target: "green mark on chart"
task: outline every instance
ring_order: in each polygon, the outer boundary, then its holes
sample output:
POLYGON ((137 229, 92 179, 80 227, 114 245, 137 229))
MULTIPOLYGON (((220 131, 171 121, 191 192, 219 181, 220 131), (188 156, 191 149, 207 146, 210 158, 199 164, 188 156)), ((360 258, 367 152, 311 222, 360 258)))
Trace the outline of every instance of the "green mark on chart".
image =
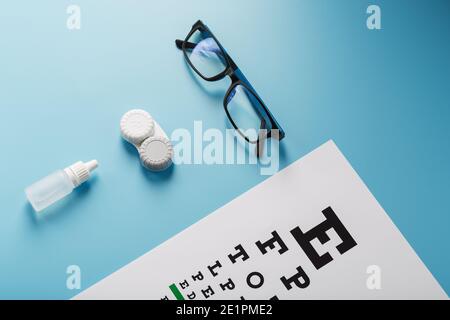
POLYGON ((173 284, 169 286, 170 289, 178 301, 179 300, 185 300, 182 294, 179 290, 175 284, 173 284))

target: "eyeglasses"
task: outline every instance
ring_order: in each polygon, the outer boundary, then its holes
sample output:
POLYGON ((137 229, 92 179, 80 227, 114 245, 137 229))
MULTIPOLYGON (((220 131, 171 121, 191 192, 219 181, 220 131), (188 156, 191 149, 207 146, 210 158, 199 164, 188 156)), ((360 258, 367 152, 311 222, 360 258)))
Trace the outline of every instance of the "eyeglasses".
POLYGON ((259 156, 260 143, 267 138, 274 137, 280 140, 284 138, 285 133, 249 82, 210 30, 203 22, 199 20, 193 26, 185 40, 176 40, 176 46, 183 51, 185 58, 192 69, 202 78, 207 81, 217 81, 229 76, 232 82, 224 97, 224 108, 229 120, 233 126, 244 139, 250 143, 257 145, 257 155, 259 156))

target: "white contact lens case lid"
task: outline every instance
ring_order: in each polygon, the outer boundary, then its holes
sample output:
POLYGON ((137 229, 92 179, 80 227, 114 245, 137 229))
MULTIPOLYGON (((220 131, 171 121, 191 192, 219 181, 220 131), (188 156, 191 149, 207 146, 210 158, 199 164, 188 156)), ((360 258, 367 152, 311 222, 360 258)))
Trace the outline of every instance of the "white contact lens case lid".
POLYGON ((134 145, 139 152, 142 165, 146 168, 153 171, 161 171, 166 169, 172 164, 173 148, 171 143, 163 129, 159 125, 152 117, 149 113, 144 110, 138 109, 133 109, 124 114, 120 122, 121 132, 123 138, 134 145))
POLYGON ((154 121, 150 114, 143 110, 137 109, 133 109, 124 114, 121 119, 120 124, 121 133, 123 138, 136 146, 140 145, 143 141, 149 137, 154 135, 154 121))
POLYGON ((169 140, 164 137, 160 136, 155 136, 147 139, 143 142, 139 149, 140 156, 143 166, 151 170, 156 171, 161 171, 166 169, 172 164, 173 150, 172 145, 169 140))

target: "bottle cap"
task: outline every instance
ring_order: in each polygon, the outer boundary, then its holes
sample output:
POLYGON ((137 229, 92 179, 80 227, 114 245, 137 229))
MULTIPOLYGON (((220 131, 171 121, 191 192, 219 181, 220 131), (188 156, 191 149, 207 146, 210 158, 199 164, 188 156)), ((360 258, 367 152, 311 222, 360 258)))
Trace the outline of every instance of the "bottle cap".
POLYGON ((89 179, 90 175, 90 173, 98 167, 98 161, 96 160, 90 160, 92 161, 84 162, 80 162, 82 161, 77 162, 70 166, 64 169, 64 170, 71 180, 75 188, 76 187, 77 187, 89 179))
POLYGON ((166 169, 172 164, 173 150, 172 145, 169 140, 164 137, 158 136, 149 138, 143 142, 139 149, 140 156, 143 166, 150 170, 155 171, 161 171, 166 169))
POLYGON ((154 134, 154 123, 153 119, 149 113, 143 110, 139 109, 133 109, 124 114, 121 119, 120 124, 121 133, 123 138, 134 145, 138 146, 146 139, 154 134))

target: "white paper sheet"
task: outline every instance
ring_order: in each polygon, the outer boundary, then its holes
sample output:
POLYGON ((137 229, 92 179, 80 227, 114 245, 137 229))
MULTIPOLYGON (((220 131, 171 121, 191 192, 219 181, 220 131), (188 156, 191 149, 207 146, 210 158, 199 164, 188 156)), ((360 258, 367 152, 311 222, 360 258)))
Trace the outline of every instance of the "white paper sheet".
POLYGON ((263 299, 446 299, 447 296, 333 142, 329 141, 320 147, 185 230, 78 295, 74 299, 167 299, 174 300, 178 297, 200 299, 263 299), (282 240, 273 243, 272 248, 267 242, 276 234, 282 240), (242 254, 233 262, 229 255, 242 254))

